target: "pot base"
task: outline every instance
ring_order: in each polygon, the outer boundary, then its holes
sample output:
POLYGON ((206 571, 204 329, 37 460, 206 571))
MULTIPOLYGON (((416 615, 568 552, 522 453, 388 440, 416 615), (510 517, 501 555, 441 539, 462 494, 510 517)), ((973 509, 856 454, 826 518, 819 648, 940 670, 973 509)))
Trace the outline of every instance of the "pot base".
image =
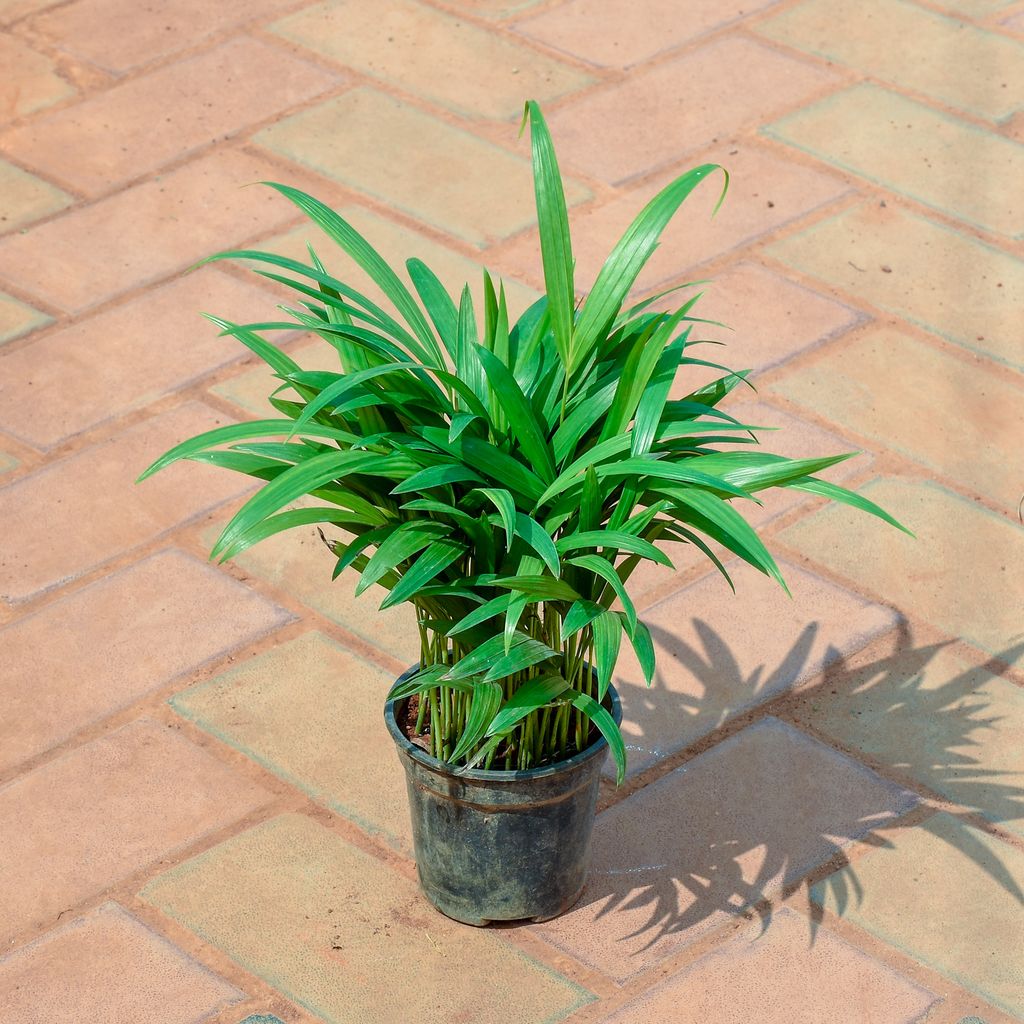
POLYGON ((473 927, 483 928, 493 924, 510 925, 530 923, 539 924, 552 920, 574 907, 582 897, 585 887, 581 887, 577 892, 565 900, 554 912, 533 916, 509 919, 505 918, 483 918, 473 915, 465 906, 449 899, 445 893, 428 890, 420 878, 421 890, 431 904, 438 912, 451 919, 473 927))

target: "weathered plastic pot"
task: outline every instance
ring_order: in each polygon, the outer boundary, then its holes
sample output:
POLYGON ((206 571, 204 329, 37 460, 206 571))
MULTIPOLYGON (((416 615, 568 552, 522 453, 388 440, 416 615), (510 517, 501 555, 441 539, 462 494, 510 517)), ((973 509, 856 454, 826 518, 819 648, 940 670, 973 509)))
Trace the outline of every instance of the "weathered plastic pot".
MULTIPOLYGON (((522 771, 482 770, 455 771, 410 741, 399 728, 397 716, 405 701, 386 703, 385 718, 406 773, 415 853, 421 887, 428 899, 445 915, 468 925, 483 926, 493 921, 548 920, 568 910, 580 899, 585 883, 602 766, 609 749, 603 737, 578 754, 555 765, 522 771)), ((605 702, 617 723, 622 722, 618 694, 610 687, 605 702)))

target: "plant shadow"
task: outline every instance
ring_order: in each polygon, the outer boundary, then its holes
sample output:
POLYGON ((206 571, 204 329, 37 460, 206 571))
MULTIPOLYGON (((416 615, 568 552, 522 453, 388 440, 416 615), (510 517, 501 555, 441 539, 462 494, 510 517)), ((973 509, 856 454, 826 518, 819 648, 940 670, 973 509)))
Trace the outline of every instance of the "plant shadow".
MULTIPOLYGON (((598 816, 590 880, 577 909, 594 924, 544 925, 559 945, 577 928, 606 932, 606 952, 620 978, 644 966, 656 942, 664 955, 731 916, 755 916, 768 928, 772 901, 819 882, 831 888, 839 909, 864 893, 845 849, 855 840, 877 847, 891 847, 886 831, 928 817, 937 802, 963 825, 941 836, 985 872, 1014 900, 1024 904, 1024 894, 989 843, 980 842, 976 826, 1004 822, 1024 823, 1024 789, 1016 773, 984 765, 977 754, 988 735, 1001 726, 985 682, 1024 655, 1024 642, 977 666, 968 667, 947 650, 949 643, 916 644, 910 626, 902 618, 891 635, 892 649, 871 661, 829 650, 818 683, 789 693, 785 686, 806 668, 819 625, 809 624, 770 673, 764 665, 745 675, 728 643, 707 623, 693 621, 699 646, 689 646, 673 635, 672 652, 703 690, 702 695, 674 693, 659 676, 651 687, 618 684, 627 716, 641 706, 656 706, 658 716, 687 715, 686 734, 708 736, 648 771, 655 778, 598 816), (729 705, 716 698, 724 683, 729 705)), ((815 901, 810 941, 822 911, 815 901)))

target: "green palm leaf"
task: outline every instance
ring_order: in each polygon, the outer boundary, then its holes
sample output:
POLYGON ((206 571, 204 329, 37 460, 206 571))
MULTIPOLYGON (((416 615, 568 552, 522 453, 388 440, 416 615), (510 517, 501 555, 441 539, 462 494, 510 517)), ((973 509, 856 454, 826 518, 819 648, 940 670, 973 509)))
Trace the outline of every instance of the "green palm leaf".
POLYGON ((575 303, 573 277, 573 261, 566 203, 562 181, 549 130, 538 105, 531 101, 526 104, 523 123, 530 121, 536 207, 549 316, 555 341, 563 366, 570 367, 575 303))
POLYGON ((696 186, 716 170, 722 170, 726 181, 714 212, 721 206, 728 187, 728 173, 717 164, 704 164, 682 175, 655 196, 634 220, 603 265, 582 309, 576 331, 577 345, 574 349, 569 369, 579 366, 592 347, 597 344, 603 332, 618 313, 621 306, 639 274, 654 251, 662 233, 674 214, 696 186))

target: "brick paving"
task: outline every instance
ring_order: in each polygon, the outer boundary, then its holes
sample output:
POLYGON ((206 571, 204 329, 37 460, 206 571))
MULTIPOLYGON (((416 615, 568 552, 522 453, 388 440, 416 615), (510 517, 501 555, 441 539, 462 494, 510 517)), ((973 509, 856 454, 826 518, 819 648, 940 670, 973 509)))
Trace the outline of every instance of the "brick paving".
MULTIPOLYGON (((212 4, 190 0, 0 0, 0 879, 0 1017, 5 1024, 144 1021, 278 1024, 419 1019, 423 1024, 898 1022, 1001 1024, 1024 1019, 1024 532, 1016 510, 1024 488, 1024 203, 1024 0, 692 0, 255 0, 212 4), (706 277, 705 315, 732 324, 724 362, 754 368, 759 394, 734 396, 754 421, 782 428, 779 451, 863 450, 833 476, 887 506, 919 534, 916 542, 842 509, 783 494, 756 517, 788 570, 794 601, 741 569, 736 598, 684 549, 674 570, 643 569, 634 588, 659 648, 659 676, 649 693, 626 654, 618 671, 633 762, 624 787, 603 783, 591 886, 575 910, 548 925, 475 931, 440 918, 417 893, 401 773, 379 714, 387 684, 417 650, 407 608, 381 614, 338 581, 312 533, 282 534, 224 567, 204 563, 213 536, 248 488, 246 480, 190 463, 136 488, 131 481, 152 457, 200 428, 264 413, 271 377, 196 314, 272 320, 277 288, 225 263, 182 277, 189 264, 217 249, 253 242, 288 253, 329 246, 258 180, 290 181, 338 207, 391 258, 422 256, 454 290, 482 264, 503 275, 514 311, 542 287, 526 141, 516 136, 524 98, 542 100, 562 156, 583 283, 643 202, 676 173, 708 159, 730 167, 734 188, 713 221, 711 192, 697 192, 667 233, 640 291, 706 277)), ((282 342, 307 367, 329 366, 326 347, 294 333, 282 342)))

